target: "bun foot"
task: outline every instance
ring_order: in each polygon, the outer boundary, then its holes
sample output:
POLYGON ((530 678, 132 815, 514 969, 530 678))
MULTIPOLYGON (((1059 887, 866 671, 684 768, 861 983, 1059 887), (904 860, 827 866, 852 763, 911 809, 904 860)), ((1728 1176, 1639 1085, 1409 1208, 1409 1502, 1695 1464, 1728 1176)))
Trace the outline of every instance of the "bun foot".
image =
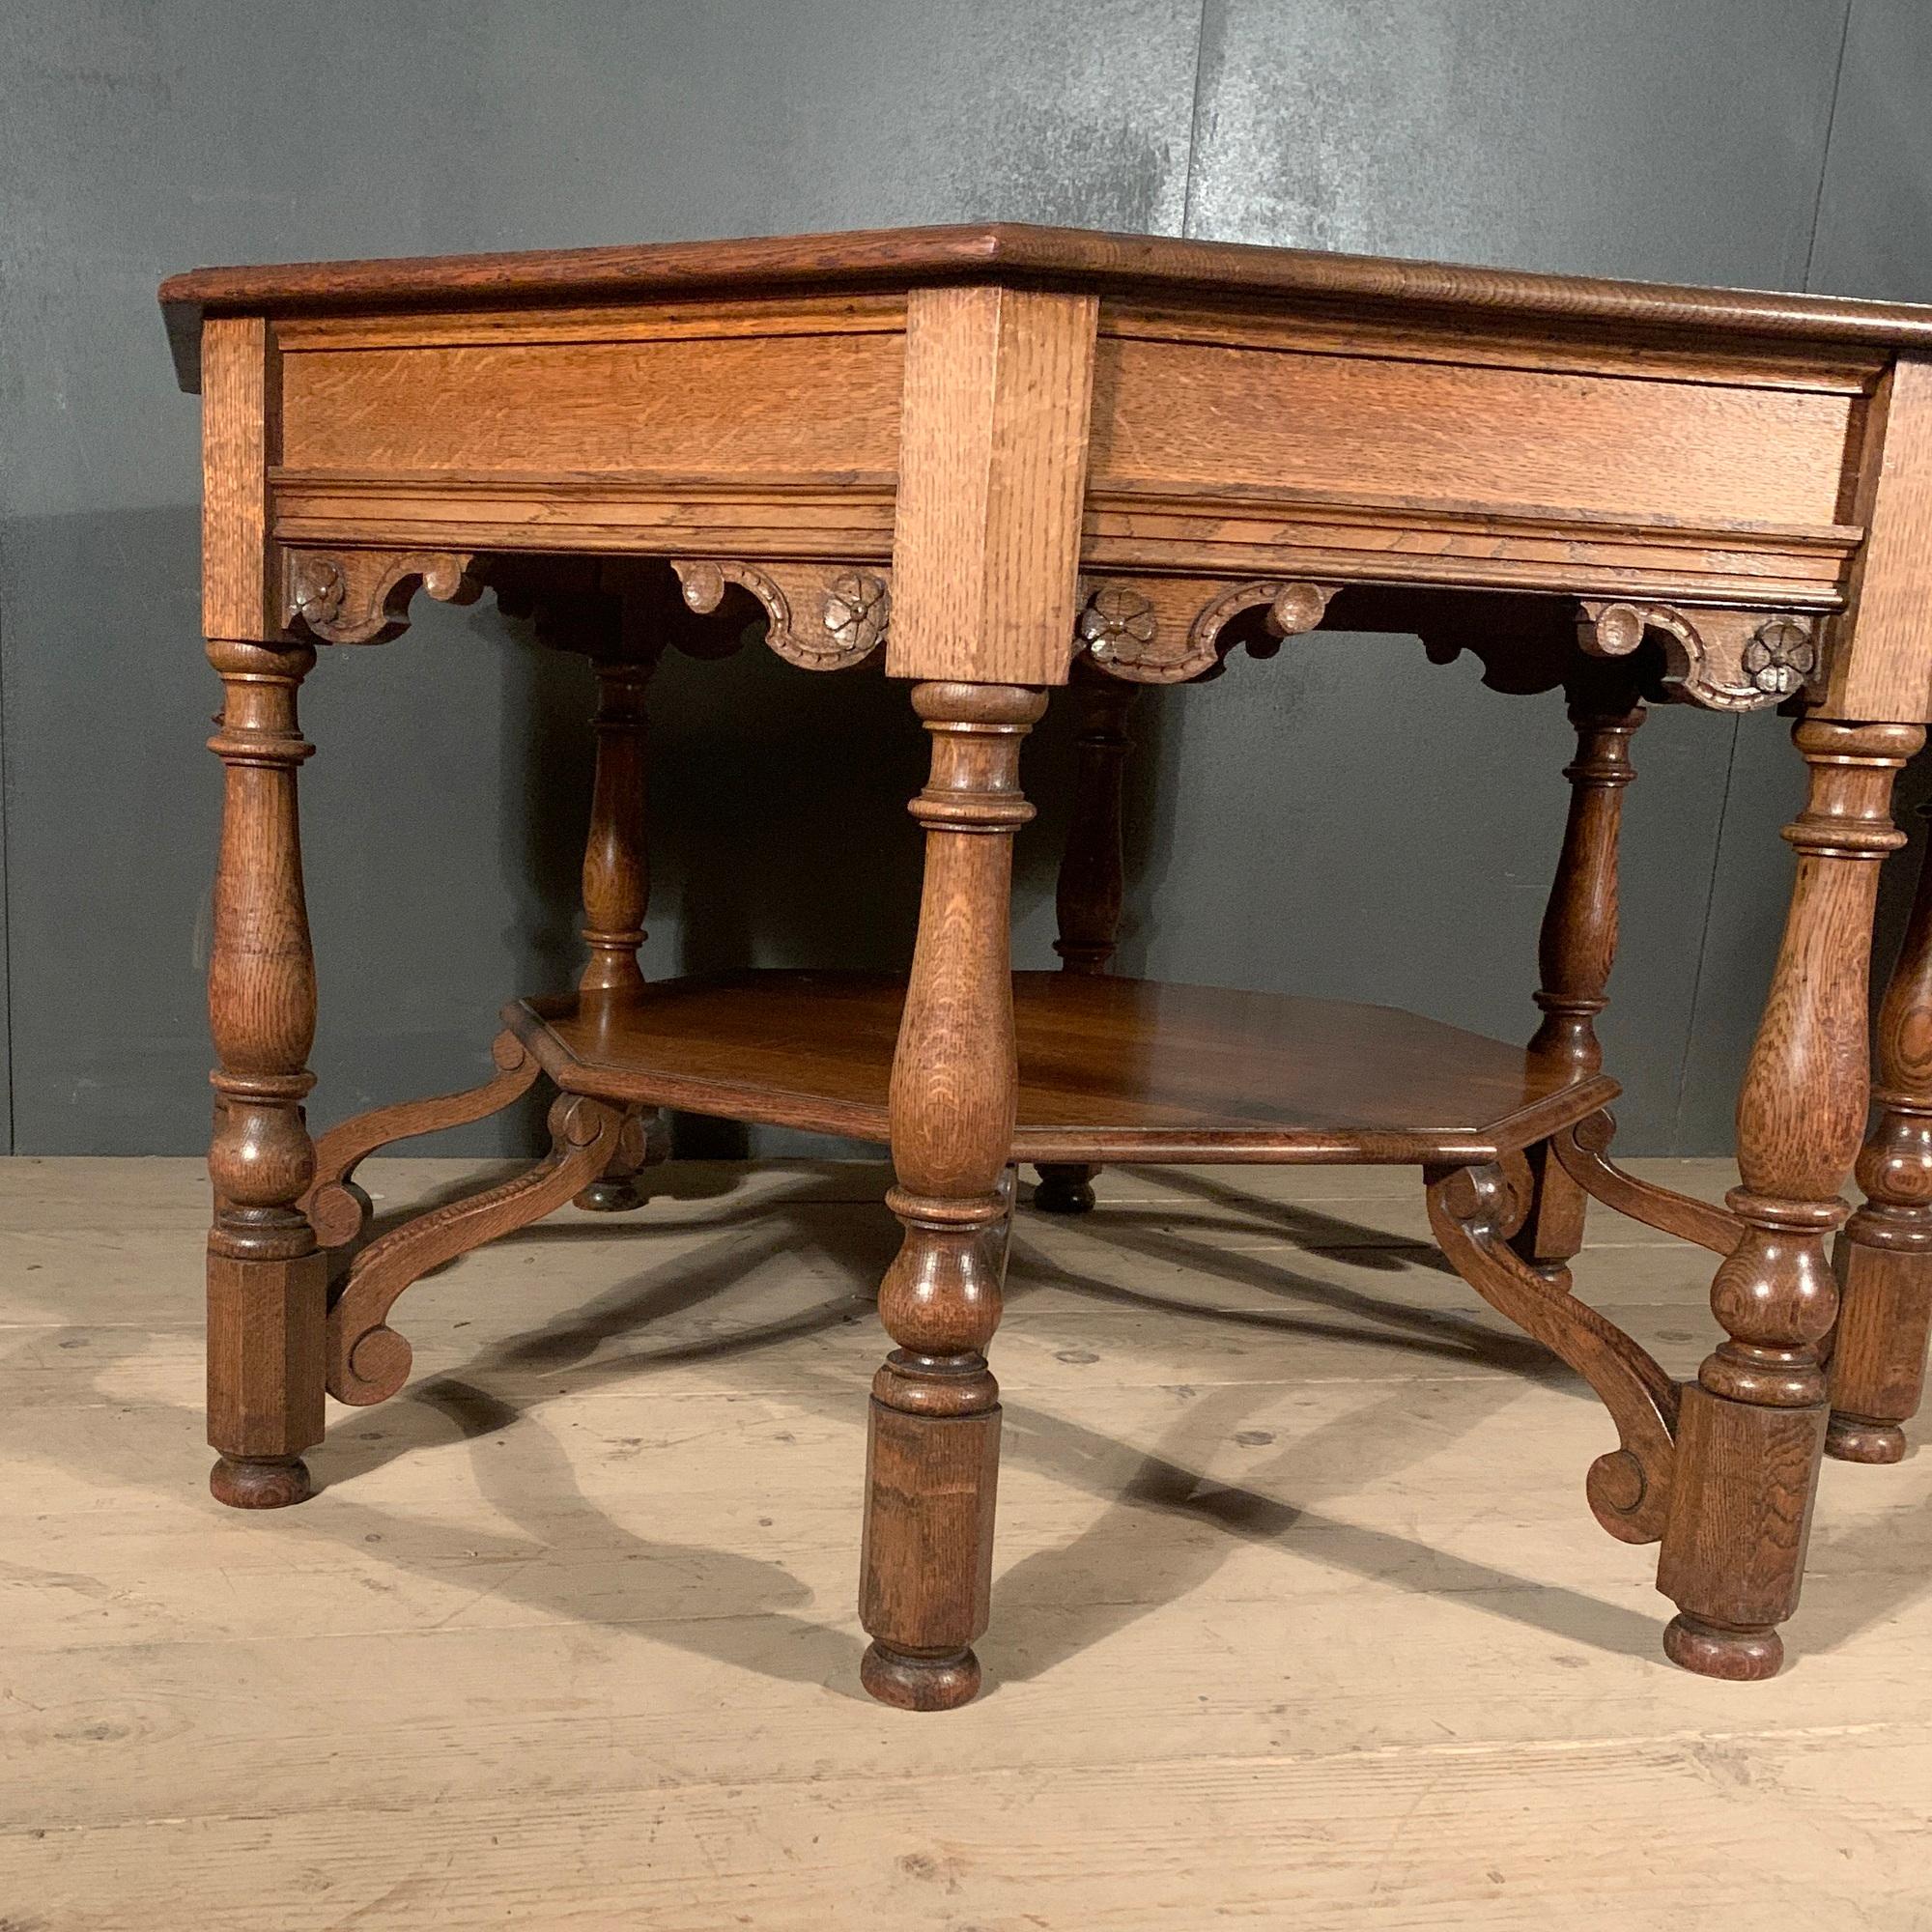
POLYGON ((920 1656, 888 1650, 875 1640, 867 1649, 861 1662, 861 1682, 867 1692, 882 1703, 904 1710, 932 1711, 956 1708, 970 1702, 980 1689, 981 1672, 979 1661, 970 1648, 939 1656, 920 1656))
POLYGON ((1090 1165, 1055 1165, 1038 1167, 1038 1182, 1033 1193, 1033 1206, 1041 1212, 1069 1215, 1090 1212, 1095 1207, 1095 1193, 1091 1181, 1098 1170, 1090 1165))
POLYGON ((648 1197, 639 1186, 635 1177, 604 1177, 591 1182, 573 1198, 573 1206, 587 1210, 602 1212, 625 1212, 644 1207, 648 1197))
POLYGON ((270 1509, 291 1506, 307 1500, 313 1492, 309 1470, 299 1458, 272 1460, 243 1460, 218 1457, 210 1473, 210 1491, 218 1502, 237 1509, 270 1509))
POLYGON ((1783 1662, 1783 1645, 1777 1631, 1771 1627, 1729 1629, 1680 1613, 1665 1627, 1662 1648, 1671 1662, 1693 1673, 1730 1681, 1760 1681, 1776 1676, 1783 1662))
POLYGON ((1863 1464, 1889 1464, 1901 1462, 1906 1454, 1906 1440, 1902 1428, 1893 1423, 1868 1421, 1852 1416, 1833 1413, 1829 1422, 1826 1442, 1826 1454, 1837 1460, 1863 1464))

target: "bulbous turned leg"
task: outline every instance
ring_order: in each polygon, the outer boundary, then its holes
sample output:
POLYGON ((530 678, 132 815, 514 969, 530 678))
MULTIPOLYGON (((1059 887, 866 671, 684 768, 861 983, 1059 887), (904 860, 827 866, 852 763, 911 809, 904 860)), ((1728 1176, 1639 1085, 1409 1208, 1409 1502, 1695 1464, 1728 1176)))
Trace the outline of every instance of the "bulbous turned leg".
POLYGON ((214 1120, 209 1165, 216 1209, 208 1241, 208 1439, 219 1454, 209 1482, 215 1498, 235 1508, 279 1508, 307 1498, 312 1486, 300 1453, 323 1438, 325 1262, 300 1202, 314 1176, 314 1154, 300 1104, 314 1082, 305 1065, 315 1025, 315 984, 301 877, 295 774, 312 750, 297 728, 296 693, 315 655, 310 648, 214 639, 207 648, 224 686, 224 708, 211 747, 225 764, 224 800, 209 980, 211 1028, 216 1053, 214 1120))
POLYGON ((1924 737, 1918 725, 1844 724, 1802 721, 1794 735, 1811 774, 1806 809, 1784 835, 1798 852, 1796 880, 1773 982, 1738 1102, 1738 1157, 1743 1183, 1727 1199, 1745 1233, 1713 1280, 1712 1308, 1727 1335, 1682 1392, 1676 1468, 1659 1568, 1658 1588, 1681 1608, 1664 1634, 1666 1656, 1699 1674, 1744 1680, 1774 1675, 1784 1654, 1777 1628, 1797 1605, 1827 1416, 1820 1345, 1833 1328, 1837 1294, 1824 1241, 1848 1212, 1840 1194, 1863 1132, 1869 1094, 1865 1034, 1871 925, 1880 859, 1903 841, 1888 816, 1892 777, 1924 737))
MULTIPOLYGON (((1067 973, 1104 976, 1116 950, 1124 901, 1123 796, 1125 762, 1131 744, 1127 729, 1136 688, 1109 674, 1083 655, 1076 663, 1067 690, 1074 710, 1077 761, 1073 812, 1058 876, 1056 905, 1059 935, 1054 945, 1067 973)), ((1090 1212, 1096 1203, 1093 1182, 1101 1170, 1093 1164, 1039 1165, 1032 1205, 1041 1212, 1068 1215, 1090 1212)))
POLYGON ((927 835, 919 934, 894 1065, 890 1101, 892 1151, 899 1183, 888 1197, 906 1233, 881 1287, 880 1315, 895 1348, 873 1381, 868 1436, 867 1499, 861 1579, 861 1621, 873 1639, 862 1665, 862 1683, 874 1697, 902 1708, 936 1711, 968 1702, 981 1680, 973 1646, 988 1623, 1000 1419, 998 1388, 984 1356, 997 1323, 1011 1188, 1005 1172, 1015 1120, 1017 1087, 1009 943, 1012 834, 1033 815, 1016 782, 1020 740, 1044 707, 1039 695, 1018 687, 921 684, 913 699, 932 737, 931 779, 910 808, 927 835))
POLYGON ((1838 1460, 1869 1463, 1898 1463, 1907 1452, 1903 1425, 1917 1413, 1922 1397, 1928 1339, 1932 1337, 1932 862, 1921 865, 1911 921, 1880 1011, 1877 1033, 1877 1122, 1857 1162, 1857 1179, 1866 1198, 1840 1234, 1833 1257, 1841 1307, 1829 1359, 1832 1409, 1826 1452, 1838 1460))
MULTIPOLYGON (((582 874, 584 940, 590 954, 579 983, 582 996, 622 1000, 642 993, 645 984, 637 954, 644 940, 650 882, 646 816, 647 688, 663 644, 660 637, 640 639, 633 623, 619 627, 614 644, 586 642, 599 682, 599 703, 593 719, 596 747, 591 812, 582 874)), ((669 1157, 668 1124, 659 1109, 628 1111, 614 1154, 606 1170, 576 1196, 574 1206, 597 1212, 627 1212, 644 1205, 649 1196, 639 1178, 646 1168, 669 1157)))
MULTIPOLYGON (((1622 791, 1634 780, 1629 742, 1645 718, 1624 665, 1591 664, 1572 695, 1569 716, 1577 734, 1577 756, 1564 771, 1572 788, 1562 849, 1539 941, 1540 988, 1534 998, 1545 1015, 1530 1051, 1558 1060, 1578 1079, 1600 1072, 1604 1058, 1593 1025, 1604 1009, 1618 938, 1618 850, 1622 791)), ((1528 1215, 1513 1243, 1521 1258, 1550 1280, 1561 1276, 1583 1245, 1587 1196, 1544 1143, 1529 1153, 1535 1189, 1528 1215)))
POLYGON ((862 1559, 861 1621, 874 1638, 862 1662, 862 1683, 874 1697, 902 1708, 936 1711, 969 1701, 980 1689, 980 1667, 972 1646, 988 1623, 1000 1429, 998 1386, 984 1356, 1001 1308, 996 1253, 1009 1211, 1003 1199, 949 1200, 894 1189, 887 1200, 905 1227, 905 1240, 881 1288, 880 1315, 897 1346, 874 1378, 868 1437, 868 1504, 862 1559))

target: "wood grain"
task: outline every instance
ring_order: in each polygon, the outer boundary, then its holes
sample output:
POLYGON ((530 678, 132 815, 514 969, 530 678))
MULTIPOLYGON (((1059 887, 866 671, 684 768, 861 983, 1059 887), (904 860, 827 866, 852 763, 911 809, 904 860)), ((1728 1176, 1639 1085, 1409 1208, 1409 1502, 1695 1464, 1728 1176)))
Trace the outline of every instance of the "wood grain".
MULTIPOLYGON (((1092 976, 1105 973, 1116 950, 1125 893, 1122 823, 1129 721, 1135 687, 1103 673, 1085 653, 1076 661, 1068 691, 1073 712, 1076 765, 1073 810, 1056 881, 1056 950, 1066 972, 1092 976)), ((1039 1169, 1032 1206, 1049 1213, 1083 1213, 1094 1207, 1094 1181, 1099 1169, 1090 1163, 1048 1163, 1039 1169)))
POLYGON ((210 322, 203 355, 203 632, 209 639, 271 639, 281 636, 280 588, 269 551, 269 469, 280 457, 275 442, 279 418, 279 365, 263 320, 239 316, 210 322))
POLYGON ((1823 1240, 1848 1213, 1840 1194, 1864 1130, 1868 1103, 1867 977, 1879 861, 1905 841, 1889 815, 1893 775, 1923 742, 1923 727, 1900 724, 1852 724, 1811 718, 1793 732, 1810 777, 1805 810, 1784 832, 1799 860, 1775 974, 1737 1105, 1741 1186, 1726 1197, 1743 1232, 1712 1282, 1712 1309, 1727 1334, 1685 1391, 1677 1483, 1660 1562, 1659 1588, 1681 1605, 1665 1635, 1665 1652, 1686 1668, 1721 1677, 1760 1679, 1778 1669, 1783 1648, 1776 1627, 1796 1605, 1827 1414, 1820 1347, 1832 1329, 1837 1296, 1823 1240))
POLYGON ((492 1058, 497 1070, 489 1080, 459 1092, 387 1105, 353 1117, 321 1135, 315 1143, 313 1180, 299 1202, 322 1246, 333 1249, 352 1245, 359 1236, 369 1215, 369 1199, 354 1182, 355 1170, 370 1154, 398 1142, 489 1118, 514 1103, 534 1085, 541 1069, 514 1035, 503 1033, 492 1044, 492 1058))
POLYGON ((1263 297, 1278 309, 1324 316, 1339 307, 1377 317, 1449 317, 1567 335, 1616 335, 1664 341, 1714 342, 1764 355, 1788 345, 1932 348, 1932 310, 1914 305, 1751 291, 1699 289, 1453 265, 1012 224, 981 224, 537 252, 209 269, 168 278, 158 292, 184 387, 194 388, 203 316, 215 313, 315 314, 400 305, 495 307, 508 303, 609 301, 724 296, 748 286, 763 291, 883 288, 997 280, 1143 297, 1154 292, 1263 297))
MULTIPOLYGON (((1602 680, 1580 677, 1568 713, 1577 736, 1577 757, 1563 769, 1571 789, 1563 844, 1538 938, 1540 987, 1533 998, 1545 1016, 1531 1041, 1531 1052, 1566 1061, 1580 1078, 1600 1072, 1604 1060, 1594 1022, 1607 1005, 1607 987, 1616 953, 1619 920, 1618 860, 1623 790, 1634 780, 1630 741, 1645 718, 1632 680, 1613 674, 1602 680)), ((1514 1245, 1526 1262, 1547 1270, 1569 1263, 1582 1246, 1586 1196, 1548 1143, 1530 1153, 1535 1195, 1514 1245)))
POLYGON ((1876 1463, 1898 1463, 1907 1451, 1902 1425, 1918 1412, 1922 1397, 1928 1339, 1932 1339, 1932 866, 1921 862, 1911 918, 1880 1009, 1876 1034, 1875 1122, 1857 1161, 1856 1178, 1865 1199, 1839 1234, 1833 1259, 1841 1300, 1830 1355, 1831 1413, 1826 1452, 1841 1460, 1876 1463))
MULTIPOLYGON (((1421 1161, 1490 1158, 1605 1104, 1617 1089, 1605 1077, 1577 1081, 1566 1065, 1396 1009, 1107 977, 1018 972, 1012 979, 1020 1070, 1013 1160, 1155 1159, 1421 1161)), ((657 982, 639 1000, 541 999, 516 1004, 504 1016, 558 1083, 569 1090, 884 1142, 889 1069, 904 995, 903 981, 883 976, 775 970, 657 982)))
POLYGON ((1000 1420, 999 1391, 985 1355, 1000 1318, 1013 1195, 1010 1165, 1018 1083, 1009 948, 1012 838, 1035 815, 1019 785, 1019 754, 1024 738, 1045 709, 1045 696, 1023 687, 927 682, 915 686, 912 702, 930 738, 929 778, 908 808, 925 835, 919 932, 893 1053, 888 1127, 896 1184, 886 1197, 905 1236, 880 1285, 879 1317, 895 1346, 873 1378, 868 1429, 867 1512, 861 1560, 860 1619, 872 1639, 861 1663, 861 1683, 880 1701, 914 1710, 952 1709, 975 1696, 982 1674, 972 1645, 988 1624, 1000 1420))
POLYGON ((398 1392, 407 1380, 412 1359, 411 1344, 387 1324, 387 1316, 402 1293, 423 1274, 481 1245, 530 1224, 561 1207, 601 1172, 615 1150, 622 1119, 619 1111, 582 1095, 559 1095, 550 1113, 551 1149, 542 1160, 511 1179, 438 1207, 387 1232, 357 1255, 327 1315, 326 1350, 327 1391, 342 1403, 359 1406, 376 1404, 398 1392))
POLYGON ((1903 355, 1880 384, 1867 412, 1852 515, 1868 532, 1852 566, 1841 636, 1825 702, 1833 716, 1921 723, 1932 715, 1932 359, 1903 355))
POLYGON ((842 333, 811 336, 311 352, 284 356, 281 463, 304 471, 560 470, 578 473, 758 475, 773 470, 838 478, 852 471, 892 472, 896 464, 903 351, 895 334, 842 333))
POLYGON ((1094 299, 995 288, 916 290, 909 305, 902 447, 894 540, 895 617, 886 668, 894 676, 1035 685, 1065 683, 1071 650, 1086 470, 1096 305, 1094 299))
POLYGON ((1414 496, 1463 504, 1555 506, 1607 515, 1717 523, 1738 520, 1813 526, 1836 523, 1852 401, 1841 394, 1771 391, 1720 384, 1667 384, 1619 378, 1115 339, 1100 342, 1094 369, 1091 475, 1096 492, 1121 483, 1204 483, 1414 496))
POLYGON ((215 1104, 208 1165, 215 1210, 208 1237, 208 1440, 220 1453, 209 1479, 215 1498, 238 1508, 279 1507, 306 1499, 311 1484, 300 1453, 324 1434, 320 1341, 326 1269, 311 1226, 298 1205, 314 1178, 314 1153, 300 1105, 315 1082, 306 1065, 316 1025, 316 980, 304 897, 296 775, 313 750, 298 730, 296 692, 314 660, 314 649, 212 638, 207 655, 223 681, 223 707, 210 747, 224 764, 224 790, 208 979, 215 1104))

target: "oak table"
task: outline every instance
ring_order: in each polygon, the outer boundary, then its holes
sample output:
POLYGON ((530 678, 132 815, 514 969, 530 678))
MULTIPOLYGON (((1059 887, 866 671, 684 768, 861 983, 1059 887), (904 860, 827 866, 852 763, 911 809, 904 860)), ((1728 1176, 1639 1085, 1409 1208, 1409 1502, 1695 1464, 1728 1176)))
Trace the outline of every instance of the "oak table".
POLYGON ((1413 1164, 1443 1253, 1472 1289, 1566 1361, 1603 1400, 1619 1440, 1588 1470, 1587 1502, 1613 1537, 1658 1543, 1671 1659, 1722 1678, 1771 1675, 1798 1594, 1820 1455, 1895 1461, 1918 1398, 1932 1301, 1932 891, 1919 904, 1880 1018, 1878 1119, 1868 1139, 1867 972, 1879 861, 1901 844, 1889 796, 1932 710, 1932 308, 1596 281, 1010 225, 533 254, 197 270, 161 289, 183 384, 204 396, 206 637, 226 698, 213 746, 227 770, 210 992, 216 1053, 208 1340, 213 1493, 238 1507, 302 1501, 327 1393, 369 1405, 403 1386, 411 1353, 388 1316, 424 1270, 565 1204, 633 1206, 667 1106, 888 1143, 904 1239, 879 1293, 892 1350, 873 1382, 861 1597, 872 1693, 919 1709, 969 1699, 988 1606, 1000 1406, 989 1368, 1017 1163, 1039 1170, 1038 1207, 1079 1212, 1106 1160, 1413 1164), (1383 1009, 1110 977, 1121 900, 1121 794, 1129 698, 1320 628, 1414 634, 1436 660, 1473 651, 1501 690, 1566 692, 1579 750, 1540 956, 1542 1023, 1524 1049, 1383 1009), (402 631, 413 593, 465 602, 487 588, 548 641, 588 654, 600 686, 582 983, 511 1004, 483 1087, 368 1113, 311 1140, 304 1117, 316 1003, 297 821, 297 691, 322 644, 376 643, 402 631), (883 662, 930 735, 923 895, 907 980, 795 972, 643 980, 645 686, 663 650, 728 651, 757 614, 773 650, 810 671, 883 662), (1638 1180, 1610 1159, 1612 1082, 1593 1033, 1615 951, 1617 822, 1632 736, 1652 701, 1787 710, 1808 776, 1788 920, 1737 1112, 1741 1184, 1719 1208, 1638 1180), (1570 1291, 1587 1197, 1713 1251, 1719 1340, 1685 1383, 1570 1291), (543 1081, 555 1090, 550 1152, 524 1175, 367 1240, 355 1164, 380 1145, 491 1114, 543 1081), (1079 710, 1080 795, 1060 881, 1062 973, 1010 972, 1009 895, 1022 739, 1059 688, 1079 710))

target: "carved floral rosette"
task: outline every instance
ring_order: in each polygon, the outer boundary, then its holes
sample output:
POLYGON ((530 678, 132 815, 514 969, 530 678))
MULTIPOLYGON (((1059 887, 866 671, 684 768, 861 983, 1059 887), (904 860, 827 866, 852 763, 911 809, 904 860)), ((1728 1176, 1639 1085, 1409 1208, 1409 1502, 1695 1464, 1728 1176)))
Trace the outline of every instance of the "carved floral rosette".
POLYGON ((1138 683, 1179 683, 1210 673, 1218 668, 1228 646, 1224 634, 1234 618, 1252 610, 1264 610, 1266 637, 1276 642, 1319 626, 1336 586, 1288 579, 1254 580, 1232 585, 1195 579, 1083 579, 1073 649, 1115 676, 1138 683))
POLYGON ((286 553, 283 622, 291 630, 298 626, 319 640, 342 645, 391 641, 408 627, 410 604, 419 586, 437 601, 460 605, 473 604, 485 588, 469 553, 344 549, 326 551, 292 549, 286 553))
POLYGON ((888 574, 881 569, 829 567, 822 564, 768 563, 679 558, 672 560, 688 608, 700 614, 716 613, 733 585, 751 595, 764 610, 768 623, 766 642, 788 662, 812 670, 839 669, 866 662, 885 645, 890 628, 891 597, 888 574))
POLYGON ((1647 635, 1660 639, 1663 651, 1665 695, 1712 709, 1741 711, 1771 707, 1803 693, 1817 675, 1821 660, 1817 618, 1811 614, 1726 609, 1684 609, 1657 604, 1585 601, 1579 603, 1578 637, 1582 648, 1593 657, 1619 658, 1635 652, 1647 635))

